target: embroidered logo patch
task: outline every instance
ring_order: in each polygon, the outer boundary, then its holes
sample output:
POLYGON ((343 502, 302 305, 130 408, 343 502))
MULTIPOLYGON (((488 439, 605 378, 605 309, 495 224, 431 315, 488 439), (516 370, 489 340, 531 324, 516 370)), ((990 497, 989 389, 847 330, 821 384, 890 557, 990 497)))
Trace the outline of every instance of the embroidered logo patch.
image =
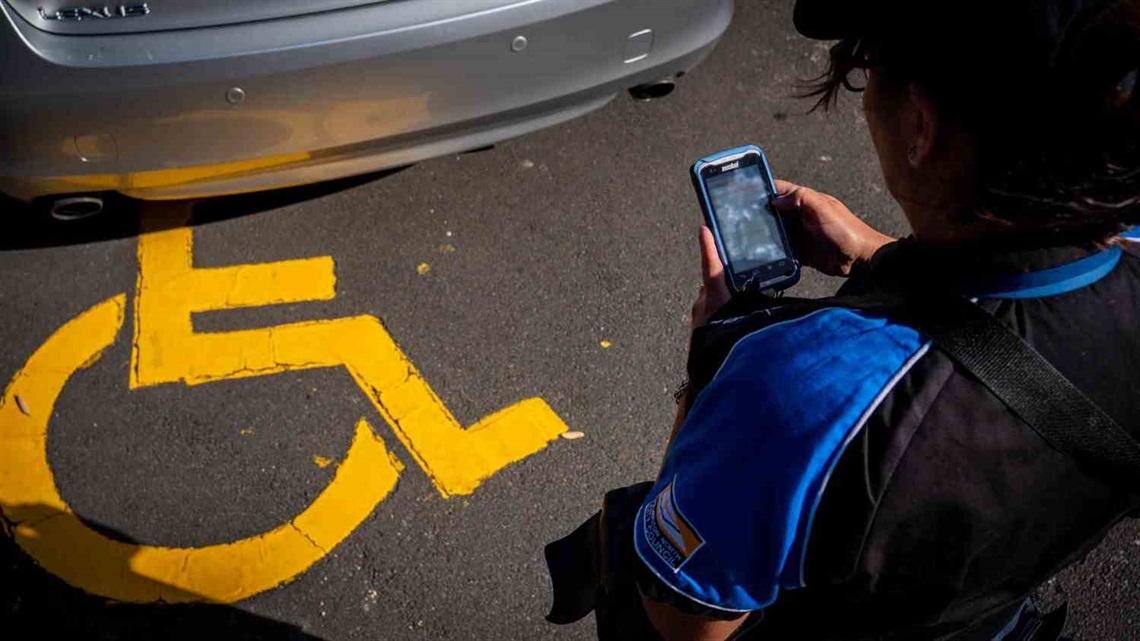
POLYGON ((643 528, 648 543, 655 553, 676 572, 705 542, 689 521, 685 518, 676 502, 674 489, 675 479, 660 491, 652 503, 642 510, 643 528))

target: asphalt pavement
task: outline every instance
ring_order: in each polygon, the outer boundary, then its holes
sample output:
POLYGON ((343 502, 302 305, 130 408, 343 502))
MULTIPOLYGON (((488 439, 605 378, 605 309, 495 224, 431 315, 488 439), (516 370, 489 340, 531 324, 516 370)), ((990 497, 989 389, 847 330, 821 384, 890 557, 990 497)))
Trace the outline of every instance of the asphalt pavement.
MULTIPOLYGON (((315 368, 187 386, 179 383, 131 387, 133 317, 99 359, 69 379, 54 406, 46 451, 59 493, 93 530, 124 544, 170 548, 197 548, 239 540, 288 524, 330 485, 354 438, 354 425, 364 417, 402 467, 395 487, 337 546, 287 583, 228 605, 123 605, 81 593, 42 569, 4 536, 0 542, 0 617, 12 640, 64 629, 95 639, 167 638, 426 639, 591 639, 593 619, 560 629, 543 621, 550 597, 541 546, 569 532, 598 508, 605 490, 654 477, 673 416, 672 390, 683 379, 689 308, 699 285, 697 234, 700 216, 686 172, 695 157, 748 142, 765 147, 775 175, 833 193, 882 231, 905 233, 901 214, 884 189, 858 100, 846 99, 831 113, 806 113, 810 104, 794 97, 797 81, 820 71, 827 48, 793 34, 789 2, 739 2, 734 24, 714 52, 664 99, 640 104, 623 95, 586 117, 475 153, 434 159, 398 172, 266 196, 220 199, 198 208, 193 225, 193 264, 200 268, 330 256, 335 264, 335 298, 193 314, 194 332, 220 332, 363 315, 375 316, 446 407, 463 426, 524 400, 541 397, 579 439, 560 439, 493 474, 470 494, 444 497, 344 368, 315 368)), ((128 214, 69 230, 18 222, 13 208, 0 241, 0 374, 8 381, 61 326, 96 304, 124 293, 132 301, 139 283, 137 221, 128 214)), ((1050 598, 1067 597, 1074 609, 1070 629, 1080 639, 1135 639, 1140 527, 1115 529, 1101 548, 1046 587, 1050 598)), ((838 282, 808 272, 795 293, 814 297, 832 292, 838 282)))

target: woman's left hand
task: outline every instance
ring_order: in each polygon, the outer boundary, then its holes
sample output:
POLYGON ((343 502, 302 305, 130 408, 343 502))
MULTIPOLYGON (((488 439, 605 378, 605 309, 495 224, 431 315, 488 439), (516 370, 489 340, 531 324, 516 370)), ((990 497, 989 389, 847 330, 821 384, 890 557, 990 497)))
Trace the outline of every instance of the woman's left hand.
POLYGON ((724 267, 720 259, 712 232, 708 227, 701 225, 699 236, 703 282, 697 298, 691 307, 691 328, 695 329, 706 322, 719 308, 729 301, 731 295, 724 277, 724 267))

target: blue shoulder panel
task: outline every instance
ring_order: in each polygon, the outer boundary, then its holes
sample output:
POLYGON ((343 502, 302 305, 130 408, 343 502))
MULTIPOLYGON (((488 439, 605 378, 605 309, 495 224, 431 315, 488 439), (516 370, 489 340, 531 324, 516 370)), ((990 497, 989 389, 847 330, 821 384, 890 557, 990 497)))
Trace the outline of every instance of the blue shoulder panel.
POLYGON ((779 589, 801 587, 804 552, 814 514, 828 477, 848 443, 889 390, 926 350, 925 340, 911 328, 845 309, 830 308, 761 329, 738 341, 712 381, 696 398, 684 424, 668 453, 660 477, 640 510, 635 527, 635 549, 648 568, 669 586, 700 604, 730 611, 751 611, 766 607, 776 599, 779 589))

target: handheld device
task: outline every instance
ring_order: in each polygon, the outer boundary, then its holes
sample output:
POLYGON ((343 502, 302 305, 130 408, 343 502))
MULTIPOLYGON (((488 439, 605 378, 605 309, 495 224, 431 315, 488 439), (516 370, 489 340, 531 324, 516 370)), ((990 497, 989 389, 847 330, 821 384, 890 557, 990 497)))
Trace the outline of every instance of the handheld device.
POLYGON ((714 235, 730 291, 735 294, 747 291, 760 292, 777 292, 792 286, 799 280, 800 266, 792 253, 782 220, 771 204, 776 192, 770 169, 763 151, 754 144, 718 152, 700 159, 692 165, 691 176, 706 222, 714 235))

